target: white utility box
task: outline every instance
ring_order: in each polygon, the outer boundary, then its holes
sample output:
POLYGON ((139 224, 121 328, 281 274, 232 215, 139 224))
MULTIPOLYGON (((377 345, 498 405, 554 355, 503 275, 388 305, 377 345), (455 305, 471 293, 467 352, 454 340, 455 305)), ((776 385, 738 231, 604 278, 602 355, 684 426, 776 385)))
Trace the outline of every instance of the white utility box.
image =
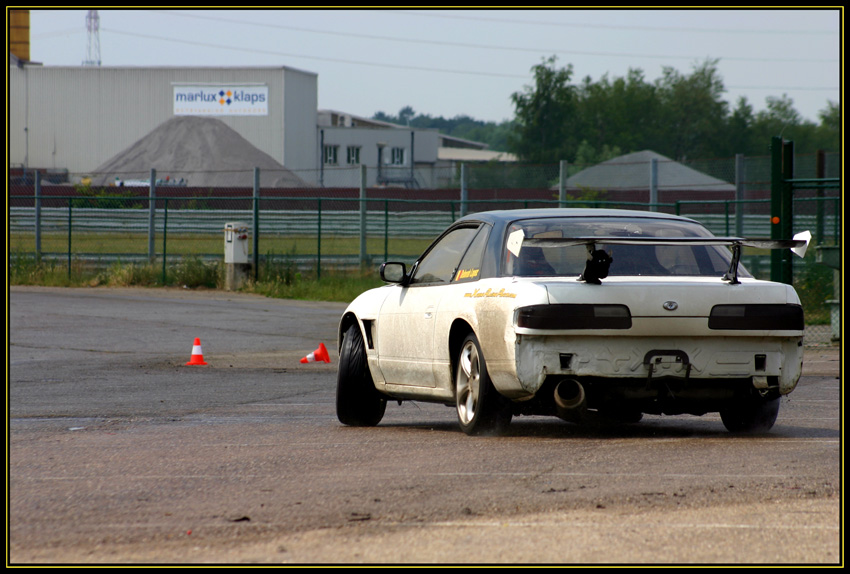
POLYGON ((225 253, 224 257, 225 269, 225 290, 231 290, 239 289, 248 276, 250 271, 251 265, 249 261, 249 225, 244 222, 230 222, 225 224, 224 231, 224 243, 225 253))
POLYGON ((231 222, 225 224, 224 235, 225 256, 224 263, 249 263, 249 227, 247 223, 241 222, 231 222))

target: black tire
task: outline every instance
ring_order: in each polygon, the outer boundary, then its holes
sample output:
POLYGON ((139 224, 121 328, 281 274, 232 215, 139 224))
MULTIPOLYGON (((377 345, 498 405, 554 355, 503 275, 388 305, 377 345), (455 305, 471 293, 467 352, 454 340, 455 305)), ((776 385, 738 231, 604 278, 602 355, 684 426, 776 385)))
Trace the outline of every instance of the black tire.
POLYGON ((484 358, 477 339, 473 333, 466 337, 457 355, 455 367, 455 394, 459 425, 466 434, 471 435, 500 434, 509 426, 512 415, 510 401, 496 391, 489 378, 484 358))
POLYGON ((358 325, 354 324, 345 332, 340 352, 336 397, 336 409, 338 420, 345 425, 354 426, 375 426, 382 420, 386 406, 386 399, 376 390, 369 370, 363 338, 358 325))
POLYGON ((763 433, 769 431, 773 426, 777 418, 780 405, 780 398, 765 399, 760 397, 752 397, 739 401, 719 411, 723 423, 728 431, 736 433, 763 433))

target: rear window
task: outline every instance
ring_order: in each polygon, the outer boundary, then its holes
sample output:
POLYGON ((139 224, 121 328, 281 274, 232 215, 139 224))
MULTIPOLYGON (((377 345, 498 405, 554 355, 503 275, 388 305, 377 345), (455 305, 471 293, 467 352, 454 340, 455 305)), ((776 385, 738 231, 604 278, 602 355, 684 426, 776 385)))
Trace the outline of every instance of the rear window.
MULTIPOLYGON (((605 250, 613 259, 607 276, 722 276, 729 268, 732 254, 727 247, 706 245, 690 246, 666 245, 601 245, 596 248, 605 250)), ((711 233, 699 224, 685 221, 658 219, 605 217, 601 218, 559 218, 520 220, 509 226, 505 242, 519 238, 552 239, 583 237, 664 237, 669 238, 712 237, 711 233)), ((503 276, 578 276, 582 274, 587 260, 587 249, 585 245, 562 246, 555 242, 544 246, 527 246, 505 245, 503 263, 503 276)), ((750 277, 748 273, 740 266, 739 276, 750 277)))

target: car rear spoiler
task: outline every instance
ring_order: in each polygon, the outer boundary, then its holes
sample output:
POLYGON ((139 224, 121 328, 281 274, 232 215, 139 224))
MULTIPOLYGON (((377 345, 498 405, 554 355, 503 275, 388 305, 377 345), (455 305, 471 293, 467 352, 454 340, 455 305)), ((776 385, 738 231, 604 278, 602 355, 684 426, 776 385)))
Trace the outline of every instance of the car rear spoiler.
POLYGON ((590 236, 570 238, 522 238, 522 246, 532 246, 546 248, 585 245, 588 251, 588 262, 580 279, 591 283, 600 284, 599 279, 606 278, 611 259, 605 252, 596 248, 597 245, 676 245, 680 246, 713 245, 731 247, 733 254, 729 269, 721 279, 738 285, 738 269, 742 247, 750 247, 760 249, 790 249, 800 257, 804 256, 811 238, 811 233, 807 231, 795 235, 793 239, 768 239, 729 237, 683 237, 625 236, 590 236))

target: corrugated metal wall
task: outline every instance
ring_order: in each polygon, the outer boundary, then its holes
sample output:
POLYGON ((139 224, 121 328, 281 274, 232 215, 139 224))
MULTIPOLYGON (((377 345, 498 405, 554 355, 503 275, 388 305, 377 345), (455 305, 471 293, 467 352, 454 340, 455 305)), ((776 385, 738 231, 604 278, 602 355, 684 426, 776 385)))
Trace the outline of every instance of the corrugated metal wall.
POLYGON ((270 102, 268 116, 241 116, 220 118, 252 144, 292 170, 316 170, 316 140, 317 74, 284 68, 165 68, 59 67, 27 66, 22 68, 10 67, 10 165, 65 169, 77 173, 90 172, 113 156, 131 145, 173 116, 173 84, 263 84, 268 86, 270 102))
MULTIPOLYGON (((297 174, 308 183, 316 183, 316 179, 319 157, 317 127, 318 89, 316 75, 287 67, 284 71, 282 85, 283 89, 277 92, 282 94, 286 130, 282 130, 283 136, 283 157, 272 156, 292 170, 306 170, 297 174)), ((273 100, 277 96, 270 94, 273 100)))

